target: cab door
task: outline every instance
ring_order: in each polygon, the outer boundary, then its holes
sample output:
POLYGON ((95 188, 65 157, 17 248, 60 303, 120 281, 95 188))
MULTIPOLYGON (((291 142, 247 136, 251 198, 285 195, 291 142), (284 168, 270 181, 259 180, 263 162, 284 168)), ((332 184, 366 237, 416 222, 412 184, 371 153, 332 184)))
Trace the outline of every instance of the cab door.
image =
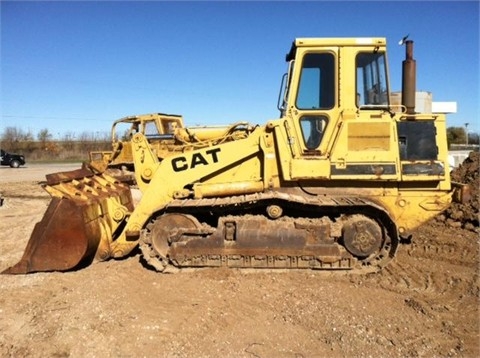
POLYGON ((297 53, 296 66, 300 65, 296 70, 294 74, 292 90, 290 91, 289 108, 288 116, 292 119, 292 135, 295 140, 295 151, 290 164, 290 178, 294 180, 326 178, 330 178, 330 164, 328 152, 329 143, 336 130, 335 121, 339 117, 338 104, 338 90, 337 85, 338 81, 337 48, 325 48, 313 50, 308 50, 299 48, 297 53))

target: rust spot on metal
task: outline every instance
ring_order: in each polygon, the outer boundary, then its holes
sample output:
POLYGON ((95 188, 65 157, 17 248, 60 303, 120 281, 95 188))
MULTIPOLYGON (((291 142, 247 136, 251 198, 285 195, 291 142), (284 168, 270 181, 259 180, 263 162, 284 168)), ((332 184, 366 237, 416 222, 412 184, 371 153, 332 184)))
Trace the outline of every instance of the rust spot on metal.
POLYGON ((465 184, 454 182, 452 182, 452 186, 454 190, 453 193, 453 201, 457 203, 464 204, 468 203, 471 199, 471 191, 469 186, 465 184))
POLYGON ((98 228, 94 223, 85 223, 84 207, 68 199, 53 198, 42 219, 35 227, 20 262, 1 273, 8 274, 22 274, 41 271, 65 271, 76 267, 82 262, 93 258, 100 239, 98 228))
POLYGON ((92 177, 95 175, 88 168, 82 167, 81 169, 65 172, 59 172, 46 175, 47 183, 49 185, 55 185, 64 182, 69 182, 73 180, 77 180, 92 177))

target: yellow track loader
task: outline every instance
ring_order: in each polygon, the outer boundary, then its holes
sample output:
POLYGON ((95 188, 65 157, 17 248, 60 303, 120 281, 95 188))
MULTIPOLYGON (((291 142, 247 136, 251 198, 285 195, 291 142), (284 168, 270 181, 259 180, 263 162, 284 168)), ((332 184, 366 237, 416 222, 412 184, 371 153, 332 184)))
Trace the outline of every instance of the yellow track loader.
POLYGON ((86 168, 74 172, 58 173, 47 176, 46 190, 54 197, 41 222, 35 227, 24 255, 18 264, 4 271, 10 273, 79 269, 95 261, 125 257, 138 247, 147 263, 156 270, 165 272, 184 267, 288 268, 331 269, 374 271, 383 268, 394 256, 402 238, 410 238, 412 231, 448 207, 454 194, 448 169, 445 115, 415 112, 415 64, 412 41, 406 41, 406 58, 403 64, 402 105, 392 106, 390 100, 385 38, 297 38, 286 56, 288 69, 283 78, 278 104, 281 118, 268 120, 264 125, 237 123, 231 126, 203 128, 174 128, 166 155, 158 156, 146 133, 134 133, 130 142, 135 179, 142 196, 134 208, 129 187, 104 173, 95 173, 86 168))
POLYGON ((147 114, 124 117, 115 121, 112 126, 111 132, 112 142, 112 151, 93 151, 89 153, 90 159, 89 165, 95 172, 100 173, 105 172, 121 181, 133 184, 134 180, 134 167, 131 140, 134 134, 141 133, 145 135, 148 140, 153 151, 156 153, 160 160, 165 156, 169 155, 174 147, 171 146, 173 137, 173 132, 178 128, 184 128, 182 116, 158 113, 147 114))
POLYGON ((238 140, 242 134, 235 129, 244 123, 237 123, 227 126, 207 127, 195 127, 185 128, 182 116, 162 113, 153 113, 151 114, 137 115, 125 117, 115 121, 112 126, 111 134, 112 138, 112 151, 93 151, 89 153, 90 159, 88 166, 96 173, 105 173, 123 182, 130 184, 135 184, 134 163, 131 140, 136 133, 142 133, 148 141, 152 151, 161 162, 165 157, 181 152, 203 146, 217 144, 231 139, 234 134, 238 140), (207 131, 207 138, 203 137, 207 131), (209 142, 204 143, 205 139, 209 142))

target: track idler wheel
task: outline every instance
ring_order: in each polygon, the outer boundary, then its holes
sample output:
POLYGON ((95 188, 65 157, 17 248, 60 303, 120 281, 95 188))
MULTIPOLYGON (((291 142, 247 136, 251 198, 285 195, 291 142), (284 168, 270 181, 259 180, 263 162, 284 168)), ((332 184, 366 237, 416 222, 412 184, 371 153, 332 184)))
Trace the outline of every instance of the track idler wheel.
POLYGON ((164 214, 151 223, 147 225, 147 230, 143 231, 140 246, 143 256, 149 265, 159 272, 171 272, 166 268, 170 268, 168 254, 172 240, 184 231, 197 231, 201 228, 201 224, 191 215, 177 214, 164 214))
POLYGON ((344 224, 342 238, 343 236, 343 243, 346 249, 353 255, 361 259, 369 257, 371 255, 378 253, 382 245, 383 239, 383 235, 382 230, 377 222, 363 215, 357 215, 348 219, 348 221, 344 224))

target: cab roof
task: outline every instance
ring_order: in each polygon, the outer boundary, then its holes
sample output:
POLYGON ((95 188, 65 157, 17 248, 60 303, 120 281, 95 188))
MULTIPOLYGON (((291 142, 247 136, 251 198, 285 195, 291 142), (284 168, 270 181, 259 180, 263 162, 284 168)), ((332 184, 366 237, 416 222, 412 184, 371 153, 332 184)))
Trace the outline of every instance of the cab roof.
POLYGON ((356 47, 363 46, 370 46, 374 45, 381 46, 386 46, 386 38, 381 38, 373 37, 369 38, 365 37, 359 38, 296 38, 293 42, 291 48, 289 52, 286 56, 286 61, 293 60, 295 57, 296 49, 300 47, 317 47, 348 46, 352 46, 356 47))

